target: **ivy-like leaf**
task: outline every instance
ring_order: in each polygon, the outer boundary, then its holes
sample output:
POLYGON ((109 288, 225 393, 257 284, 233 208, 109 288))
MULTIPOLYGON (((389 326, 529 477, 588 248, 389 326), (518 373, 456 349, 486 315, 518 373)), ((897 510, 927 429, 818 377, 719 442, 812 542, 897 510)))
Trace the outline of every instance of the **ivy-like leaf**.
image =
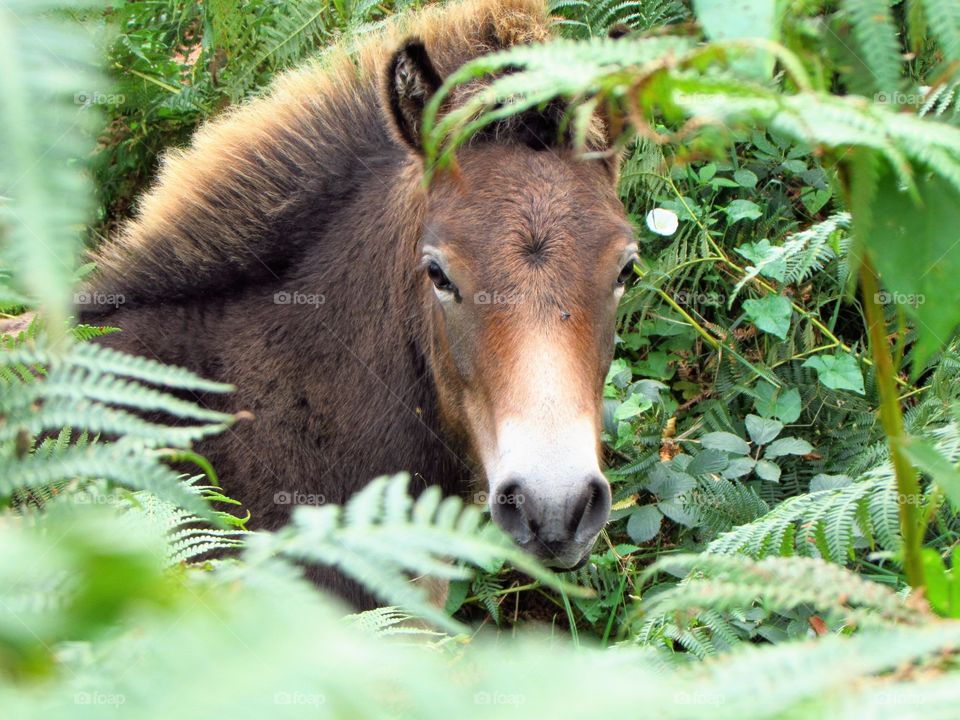
POLYGON ((743 304, 743 308, 748 317, 759 329, 785 340, 789 330, 792 313, 792 305, 786 297, 775 295, 771 295, 758 299, 746 300, 743 304))
POLYGON ((770 383, 763 381, 759 381, 755 389, 756 395, 754 402, 755 409, 760 416, 765 417, 775 418, 786 424, 793 423, 800 417, 802 404, 798 388, 785 389, 776 387, 770 383))
POLYGON ((843 353, 836 355, 821 355, 813 356, 803 363, 803 367, 813 368, 817 373, 819 381, 827 388, 836 390, 841 389, 850 390, 859 394, 864 395, 863 376, 855 358, 848 354, 843 353))

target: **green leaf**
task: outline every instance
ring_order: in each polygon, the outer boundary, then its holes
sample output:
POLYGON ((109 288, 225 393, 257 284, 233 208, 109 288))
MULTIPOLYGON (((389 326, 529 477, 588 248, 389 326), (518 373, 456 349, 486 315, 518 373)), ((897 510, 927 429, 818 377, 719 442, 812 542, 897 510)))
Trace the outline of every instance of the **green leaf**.
POLYGON ((632 378, 632 371, 627 361, 623 358, 616 358, 612 361, 605 380, 605 385, 612 385, 621 389, 626 388, 632 378))
POLYGON ((832 190, 829 188, 805 188, 801 194, 801 201, 808 213, 815 216, 825 206, 832 196, 832 190))
POLYGON ((727 479, 733 479, 742 477, 748 474, 754 469, 756 462, 753 458, 745 457, 741 457, 732 459, 726 469, 722 471, 721 476, 727 479))
POLYGON ((761 275, 780 281, 785 279, 788 268, 785 259, 771 259, 779 252, 779 248, 771 245, 768 239, 765 238, 755 243, 746 243, 736 248, 736 252, 751 261, 756 268, 766 261, 760 270, 761 275))
POLYGON ((951 574, 949 592, 950 616, 954 618, 960 618, 960 546, 954 546, 951 555, 951 574))
POLYGON ((780 467, 774 463, 766 460, 761 460, 756 463, 755 470, 758 476, 763 480, 776 483, 779 482, 781 471, 780 467))
POLYGON ((663 515, 654 505, 645 505, 638 508, 629 516, 626 527, 628 535, 634 543, 640 544, 647 542, 657 536, 661 526, 663 515))
POLYGON ((758 178, 755 173, 745 168, 742 168, 735 171, 734 176, 735 181, 744 188, 750 189, 755 188, 758 182, 758 178))
POLYGON ((639 361, 634 364, 634 370, 637 375, 641 375, 646 377, 664 380, 672 378, 673 370, 668 366, 672 358, 669 354, 661 351, 651 351, 644 360, 639 361))
POLYGON ((764 451, 764 457, 768 459, 788 455, 806 455, 813 451, 813 446, 805 440, 791 436, 776 440, 766 447, 764 451))
POLYGON ((902 449, 914 466, 928 475, 944 493, 955 509, 960 509, 960 473, 955 464, 945 457, 931 444, 925 440, 914 436, 908 436, 902 444, 902 449))
POLYGON ((708 433, 701 437, 701 442, 702 446, 707 449, 720 450, 740 455, 747 455, 750 451, 750 447, 747 442, 735 434, 721 431, 708 433))
POLYGON ((617 421, 625 420, 634 417, 639 414, 652 407, 650 400, 640 393, 633 393, 622 403, 617 407, 614 413, 614 419, 617 421))
MULTIPOLYGON (((694 7, 697 19, 703 27, 706 34, 711 40, 732 40, 744 38, 757 38, 765 40, 778 40, 779 17, 776 11, 776 0, 694 0, 694 7)), ((773 68, 773 55, 756 50, 735 59, 733 65, 741 72, 757 80, 764 80, 769 78, 773 68)))
POLYGON ((675 497, 695 487, 696 483, 695 479, 685 472, 678 471, 672 467, 672 463, 659 463, 651 469, 648 481, 645 486, 650 493, 663 500, 675 497))
POLYGON ((879 179, 873 208, 874 218, 866 242, 871 258, 879 272, 885 292, 878 293, 877 301, 895 305, 914 321, 917 337, 914 365, 915 373, 949 339, 960 321, 960 247, 957 241, 960 224, 960 190, 939 174, 924 174, 917 178, 915 195, 901 188, 898 179, 889 170, 879 179))
POLYGON ((759 205, 751 201, 742 199, 737 199, 730 202, 724 209, 727 219, 727 224, 731 225, 743 219, 753 220, 762 216, 762 211, 759 205))
POLYGON ((950 596, 948 586, 948 578, 945 564, 937 551, 931 548, 923 548, 921 552, 921 559, 926 593, 926 597, 934 611, 943 616, 950 616, 950 596))
POLYGON ((749 413, 745 419, 745 424, 748 432, 753 442, 758 445, 765 445, 775 439, 783 429, 784 425, 780 422, 770 419, 763 418, 749 413))
POLYGON ((758 299, 746 300, 743 304, 743 308, 748 317, 759 329, 786 340, 792 314, 792 307, 789 299, 778 295, 771 295, 758 299))
POLYGON ((764 417, 770 417, 778 419, 786 424, 792 423, 799 419, 801 412, 801 398, 798 388, 780 389, 765 381, 759 381, 755 388, 756 394, 754 406, 758 414, 764 417))
POLYGON ((672 499, 659 502, 657 506, 662 513, 676 523, 686 527, 696 527, 700 521, 696 512, 692 509, 688 507, 679 499, 672 499))
POLYGON ((722 471, 728 466, 729 460, 726 454, 720 450, 706 449, 695 456, 687 466, 686 472, 692 475, 700 475, 722 471))
POLYGON ((819 355, 811 357, 803 363, 803 367, 809 367, 816 371, 821 384, 830 389, 839 390, 849 390, 864 395, 863 375, 856 360, 851 354, 842 353, 837 355, 819 355))

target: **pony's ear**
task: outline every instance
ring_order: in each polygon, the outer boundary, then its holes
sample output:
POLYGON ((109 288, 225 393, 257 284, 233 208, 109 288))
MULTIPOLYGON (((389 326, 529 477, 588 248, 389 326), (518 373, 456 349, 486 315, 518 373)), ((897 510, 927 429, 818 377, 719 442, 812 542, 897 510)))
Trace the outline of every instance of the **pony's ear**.
POLYGON ((417 40, 408 40, 394 55, 388 66, 387 85, 387 96, 394 124, 401 138, 416 152, 422 152, 421 134, 423 111, 429 100, 442 84, 442 80, 433 65, 423 43, 417 40))

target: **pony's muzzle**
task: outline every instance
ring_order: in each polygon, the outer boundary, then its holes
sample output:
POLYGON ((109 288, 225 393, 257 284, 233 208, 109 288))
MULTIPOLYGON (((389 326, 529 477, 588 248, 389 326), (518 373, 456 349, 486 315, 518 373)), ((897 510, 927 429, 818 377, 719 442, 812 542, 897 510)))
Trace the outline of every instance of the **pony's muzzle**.
POLYGON ((611 492, 607 480, 600 474, 592 474, 578 481, 560 485, 528 478, 512 477, 493 486, 490 491, 489 502, 492 518, 522 548, 533 554, 550 567, 569 569, 581 565, 588 555, 600 531, 608 519, 611 506, 611 492))

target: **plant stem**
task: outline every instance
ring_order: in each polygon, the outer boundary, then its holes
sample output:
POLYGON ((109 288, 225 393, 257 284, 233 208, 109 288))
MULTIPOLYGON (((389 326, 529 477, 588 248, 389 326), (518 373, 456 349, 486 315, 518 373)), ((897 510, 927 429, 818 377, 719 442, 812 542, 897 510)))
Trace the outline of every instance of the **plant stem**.
POLYGON ((880 399, 880 419, 888 441, 899 496, 898 500, 901 532, 903 539, 903 565, 909 584, 916 589, 923 586, 921 555, 922 540, 918 512, 920 493, 918 476, 903 451, 903 444, 906 438, 896 384, 896 372, 886 335, 886 326, 882 307, 877 300, 879 287, 874 269, 869 259, 865 258, 862 263, 860 273, 862 295, 880 399))

